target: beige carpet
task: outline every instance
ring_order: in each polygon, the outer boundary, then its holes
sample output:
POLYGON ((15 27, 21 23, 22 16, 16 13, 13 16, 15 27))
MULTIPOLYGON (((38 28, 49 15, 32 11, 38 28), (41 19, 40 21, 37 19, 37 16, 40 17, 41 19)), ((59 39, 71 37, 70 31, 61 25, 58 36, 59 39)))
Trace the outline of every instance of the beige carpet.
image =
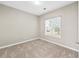
POLYGON ((1 57, 6 58, 28 58, 26 57, 31 58, 51 58, 49 57, 54 58, 62 58, 60 57, 65 58, 71 58, 69 57, 74 58, 76 58, 78 53, 74 51, 64 48, 59 46, 45 41, 38 39, 39 40, 35 40, 22 44, 21 44, 14 46, 3 49, 0 50, 0 58, 3 58, 1 57))

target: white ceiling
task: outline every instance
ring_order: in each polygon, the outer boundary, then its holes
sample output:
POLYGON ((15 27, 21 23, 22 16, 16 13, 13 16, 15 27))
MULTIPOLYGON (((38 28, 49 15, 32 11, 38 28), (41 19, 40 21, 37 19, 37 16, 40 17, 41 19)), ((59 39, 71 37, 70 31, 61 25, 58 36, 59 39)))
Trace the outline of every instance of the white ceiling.
POLYGON ((41 4, 40 5, 36 5, 35 6, 34 1, 3 1, 5 2, 0 2, 0 4, 3 4, 14 8, 19 9, 26 12, 36 15, 38 15, 38 16, 49 12, 62 7, 70 4, 74 3, 74 1, 40 1, 41 4), (46 10, 43 10, 43 8, 46 8, 46 10))

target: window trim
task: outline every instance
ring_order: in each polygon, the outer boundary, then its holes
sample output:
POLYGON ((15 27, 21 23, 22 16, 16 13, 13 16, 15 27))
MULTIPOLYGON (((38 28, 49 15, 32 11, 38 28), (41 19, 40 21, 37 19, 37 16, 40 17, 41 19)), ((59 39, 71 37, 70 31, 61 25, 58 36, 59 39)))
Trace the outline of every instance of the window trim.
POLYGON ((62 39, 62 16, 53 16, 55 17, 46 18, 45 17, 44 24, 44 35, 48 37, 58 39, 62 39), (56 37, 48 35, 45 34, 45 21, 53 18, 57 18, 56 17, 61 17, 61 38, 56 37))

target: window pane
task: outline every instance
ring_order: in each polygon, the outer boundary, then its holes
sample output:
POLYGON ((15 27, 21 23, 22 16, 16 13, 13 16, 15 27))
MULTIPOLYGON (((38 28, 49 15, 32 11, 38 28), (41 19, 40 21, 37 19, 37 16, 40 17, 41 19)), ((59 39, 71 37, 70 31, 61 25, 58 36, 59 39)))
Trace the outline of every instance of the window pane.
POLYGON ((61 17, 54 17, 56 18, 52 18, 45 21, 45 35, 47 35, 55 37, 61 38, 61 17))

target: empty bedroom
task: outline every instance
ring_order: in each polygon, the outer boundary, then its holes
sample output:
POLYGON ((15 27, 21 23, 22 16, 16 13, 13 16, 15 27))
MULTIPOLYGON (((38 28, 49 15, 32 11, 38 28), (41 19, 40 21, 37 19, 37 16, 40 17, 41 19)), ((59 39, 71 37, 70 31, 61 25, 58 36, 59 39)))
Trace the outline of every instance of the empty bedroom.
POLYGON ((78 20, 79 11, 78 13, 79 7, 79 1, 73 0, 75 1, 63 1, 65 0, 59 1, 49 0, 44 1, 38 0, 19 1, 15 0, 17 1, 0 1, 0 58, 79 58, 79 40, 78 36, 79 32, 79 18, 78 20))

